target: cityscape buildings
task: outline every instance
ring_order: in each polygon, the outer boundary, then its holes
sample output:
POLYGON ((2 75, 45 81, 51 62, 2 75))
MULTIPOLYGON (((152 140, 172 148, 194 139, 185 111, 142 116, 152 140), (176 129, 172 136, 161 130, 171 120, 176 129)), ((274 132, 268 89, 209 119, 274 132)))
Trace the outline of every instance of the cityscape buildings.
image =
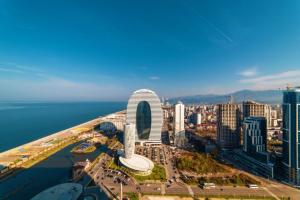
POLYGON ((131 124, 136 124, 136 137, 135 139, 137 143, 144 144, 161 144, 161 140, 162 120, 162 110, 160 100, 156 93, 150 90, 146 89, 142 89, 135 91, 129 99, 127 109, 126 123, 131 124))
POLYGON ((234 104, 229 103, 225 104, 218 104, 217 117, 217 144, 222 148, 236 148, 240 146, 241 123, 241 115, 240 108, 238 104, 234 104))
POLYGON ((283 92, 283 102, 282 106, 283 112, 283 151, 282 156, 283 162, 282 160, 283 166, 283 177, 285 181, 296 185, 300 186, 300 139, 299 141, 300 133, 300 86, 295 88, 287 88, 287 90, 283 92))

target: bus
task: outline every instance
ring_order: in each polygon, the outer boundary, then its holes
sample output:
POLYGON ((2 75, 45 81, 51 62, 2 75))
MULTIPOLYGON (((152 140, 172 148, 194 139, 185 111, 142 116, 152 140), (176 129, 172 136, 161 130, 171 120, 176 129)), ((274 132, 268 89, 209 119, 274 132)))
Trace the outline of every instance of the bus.
POLYGON ((247 187, 253 189, 258 189, 258 185, 254 184, 248 184, 247 187))

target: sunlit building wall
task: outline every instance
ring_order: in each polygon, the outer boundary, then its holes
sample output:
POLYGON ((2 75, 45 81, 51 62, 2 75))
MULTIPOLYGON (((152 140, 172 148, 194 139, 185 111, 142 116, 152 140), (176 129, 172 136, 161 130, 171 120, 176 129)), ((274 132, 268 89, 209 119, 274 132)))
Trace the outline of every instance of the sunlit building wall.
POLYGON ((174 107, 174 134, 181 132, 185 130, 184 123, 184 117, 185 107, 183 103, 179 101, 174 107))
POLYGON ((126 159, 130 159, 133 155, 135 150, 135 134, 136 126, 133 124, 126 124, 124 127, 125 131, 124 136, 124 143, 125 157, 126 159))
POLYGON ((135 136, 136 142, 143 143, 161 143, 161 134, 163 118, 162 117, 162 112, 161 103, 159 98, 156 93, 150 90, 146 89, 142 89, 134 92, 129 99, 127 109, 126 123, 135 124, 136 126, 136 132, 135 136))

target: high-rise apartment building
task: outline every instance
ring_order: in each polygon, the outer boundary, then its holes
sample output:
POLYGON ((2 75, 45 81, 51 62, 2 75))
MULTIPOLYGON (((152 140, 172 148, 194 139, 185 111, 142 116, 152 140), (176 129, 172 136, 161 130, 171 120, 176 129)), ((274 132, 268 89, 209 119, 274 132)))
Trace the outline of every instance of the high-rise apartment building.
POLYGON ((217 114, 217 141, 218 145, 222 148, 234 148, 239 147, 240 143, 241 125, 241 115, 240 108, 238 104, 233 104, 227 103, 229 104, 220 104, 218 105, 217 114))
POLYGON ((266 118, 268 127, 272 126, 271 125, 271 108, 270 106, 266 104, 262 104, 252 101, 245 101, 247 102, 243 102, 243 117, 244 119, 248 117, 264 117, 266 118))
POLYGON ((283 92, 283 103, 282 107, 283 111, 283 153, 282 152, 283 160, 283 176, 284 180, 290 183, 300 186, 300 86, 295 88, 289 88, 283 92))
POLYGON ((189 119, 189 123, 191 123, 196 126, 199 125, 201 125, 202 121, 202 118, 200 113, 192 113, 194 114, 190 115, 189 119))
POLYGON ((248 117, 244 119, 243 134, 243 149, 245 153, 249 156, 262 162, 268 162, 268 155, 266 150, 267 142, 267 121, 265 117, 248 117))
POLYGON ((184 123, 184 115, 185 107, 183 103, 179 101, 174 107, 174 134, 181 132, 185 130, 184 123))
POLYGON ((124 127, 125 132, 124 135, 124 148, 125 158, 128 159, 132 158, 133 155, 135 150, 135 134, 136 129, 135 124, 125 124, 124 127))
POLYGON ((235 152, 235 157, 239 160, 240 164, 243 168, 248 170, 252 173, 260 175, 267 178, 274 178, 274 164, 271 160, 269 155, 270 155, 267 151, 267 120, 263 117, 248 117, 244 119, 243 126, 243 151, 237 150, 235 152))

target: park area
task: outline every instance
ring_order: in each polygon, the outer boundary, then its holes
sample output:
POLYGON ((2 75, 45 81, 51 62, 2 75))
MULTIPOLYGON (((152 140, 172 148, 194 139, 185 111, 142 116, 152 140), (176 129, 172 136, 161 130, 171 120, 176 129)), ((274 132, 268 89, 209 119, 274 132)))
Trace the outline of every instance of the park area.
POLYGON ((226 165, 217 162, 211 155, 207 154, 195 153, 187 152, 182 154, 176 158, 176 163, 177 167, 181 172, 181 179, 187 184, 193 185, 197 185, 207 183, 213 183, 217 185, 224 186, 243 186, 247 185, 252 184, 260 185, 260 182, 251 177, 244 173, 237 173, 230 167, 226 165))

